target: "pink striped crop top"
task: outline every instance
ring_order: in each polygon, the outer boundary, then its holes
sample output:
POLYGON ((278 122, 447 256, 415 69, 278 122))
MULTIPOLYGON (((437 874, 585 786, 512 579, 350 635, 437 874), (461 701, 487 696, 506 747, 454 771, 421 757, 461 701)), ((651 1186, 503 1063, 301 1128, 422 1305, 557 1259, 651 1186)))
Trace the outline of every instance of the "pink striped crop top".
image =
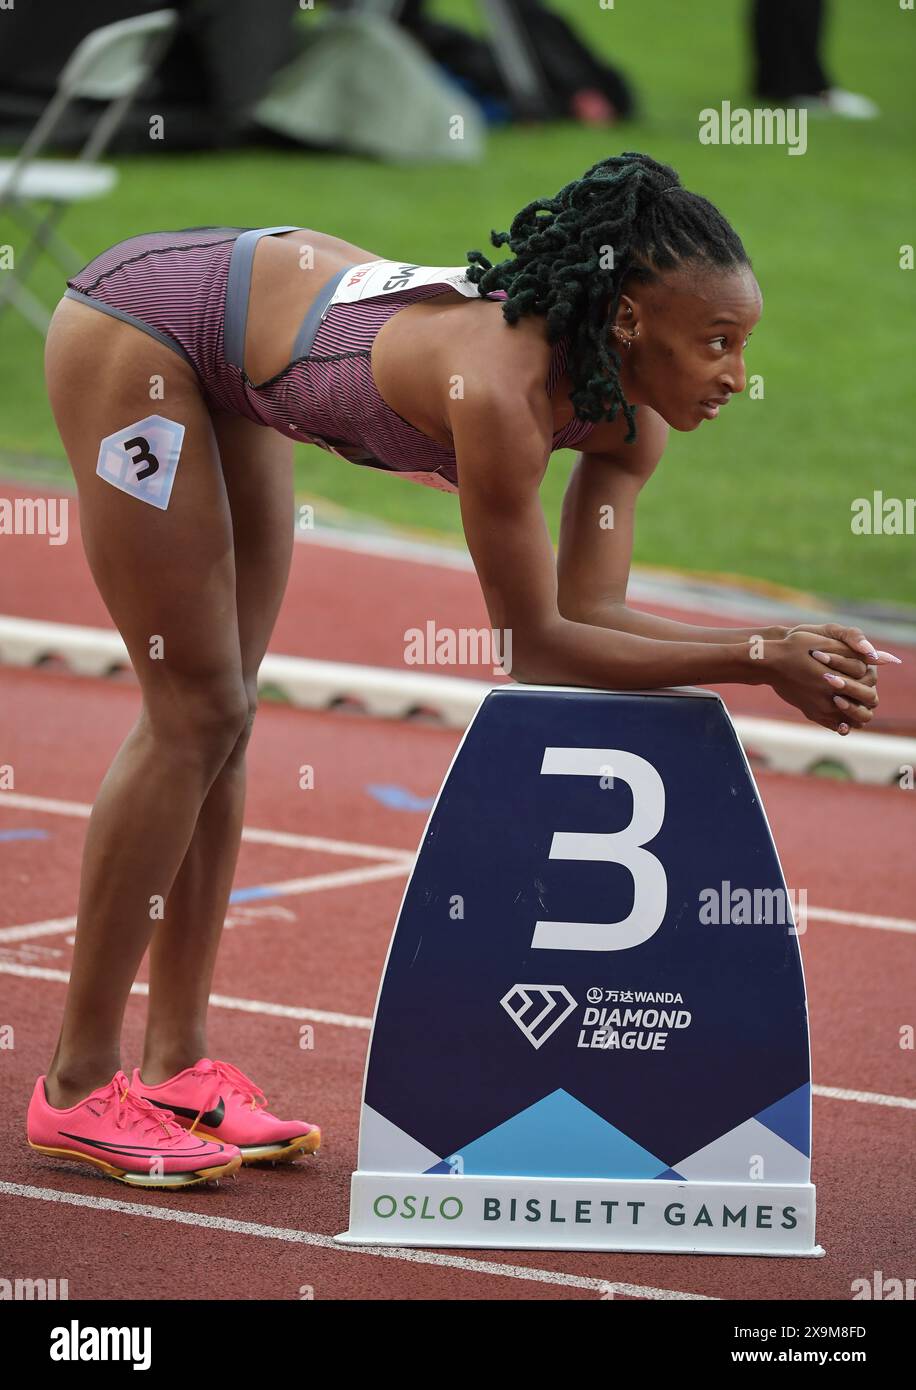
MULTIPOLYGON (((399 262, 375 261, 344 268, 321 289, 299 331, 288 366, 267 382, 254 385, 240 368, 241 350, 233 352, 227 324, 226 361, 236 357, 235 370, 238 377, 235 408, 299 441, 316 443, 354 463, 391 472, 445 491, 458 491, 456 452, 436 442, 394 411, 381 396, 371 370, 372 343, 384 323, 406 305, 453 288, 470 297, 478 297, 477 287, 466 278, 466 267, 425 267, 399 262)), ((575 417, 554 436, 553 449, 576 447, 594 425, 575 417)), ((569 357, 567 337, 554 343, 545 388, 552 395, 569 357)))
MULTIPOLYGON (((262 237, 301 230, 291 225, 253 229, 210 227, 141 234, 108 248, 68 281, 67 295, 129 322, 173 349, 193 365, 208 403, 274 428, 293 439, 317 444, 357 464, 388 471, 446 491, 457 491, 458 476, 455 452, 437 443, 395 412, 379 394, 371 369, 371 347, 382 325, 405 305, 452 289, 470 298, 480 297, 477 285, 467 279, 467 266, 432 267, 379 259, 345 267, 323 284, 298 331, 289 363, 269 381, 253 384, 242 367, 254 249, 262 237)), ((594 427, 575 416, 553 439, 553 449, 576 447, 594 427)), ((553 347, 545 388, 552 395, 568 360, 569 340, 562 337, 553 347)))

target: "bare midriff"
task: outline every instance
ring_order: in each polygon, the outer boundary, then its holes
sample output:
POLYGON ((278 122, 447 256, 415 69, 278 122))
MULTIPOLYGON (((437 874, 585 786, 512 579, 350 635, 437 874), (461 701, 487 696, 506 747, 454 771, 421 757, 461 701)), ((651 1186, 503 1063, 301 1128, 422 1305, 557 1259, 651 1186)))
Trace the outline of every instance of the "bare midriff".
MULTIPOLYGON (((474 348, 493 361, 494 372, 499 372, 500 349, 505 332, 516 332, 505 324, 498 301, 478 301, 446 289, 440 294, 403 307, 382 326, 373 344, 371 365, 377 388, 388 405, 411 424, 445 447, 452 445, 448 422, 451 386, 463 352, 468 351, 467 331, 474 331, 474 348)), ((319 289, 342 268, 384 258, 340 239, 308 228, 259 239, 254 256, 245 345, 245 369, 251 383, 264 383, 288 366, 297 331, 319 289)), ((543 381, 549 366, 550 352, 541 324, 528 319, 520 327, 523 336, 532 338, 530 349, 538 358, 535 370, 543 381)), ((506 359, 517 365, 519 344, 515 341, 506 359)))

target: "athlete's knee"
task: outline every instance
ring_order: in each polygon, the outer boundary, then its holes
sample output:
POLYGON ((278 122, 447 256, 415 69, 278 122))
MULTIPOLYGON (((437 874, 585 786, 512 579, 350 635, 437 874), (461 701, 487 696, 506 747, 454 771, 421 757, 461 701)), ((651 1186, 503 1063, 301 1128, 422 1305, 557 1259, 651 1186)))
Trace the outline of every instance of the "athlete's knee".
POLYGON ((249 698, 241 676, 231 673, 181 675, 171 672, 166 688, 147 701, 149 718, 156 738, 210 766, 220 766, 230 755, 246 728, 249 718, 249 698))
POLYGON ((244 683, 245 695, 245 715, 242 727, 230 754, 230 762, 237 762, 243 759, 252 733, 254 721, 258 710, 258 695, 257 680, 256 676, 252 678, 246 678, 244 683))
POLYGON ((251 735, 255 719, 258 711, 259 701, 257 675, 252 678, 246 678, 244 683, 246 702, 246 708, 245 719, 242 732, 242 736, 246 744, 251 735))

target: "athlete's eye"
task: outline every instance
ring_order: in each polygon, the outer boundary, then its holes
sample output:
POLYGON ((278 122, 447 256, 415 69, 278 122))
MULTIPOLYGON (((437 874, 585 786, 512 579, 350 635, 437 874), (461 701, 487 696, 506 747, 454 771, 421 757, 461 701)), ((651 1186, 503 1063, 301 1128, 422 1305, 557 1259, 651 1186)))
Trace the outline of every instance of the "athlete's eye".
MULTIPOLYGON (((727 344, 728 340, 727 335, 723 335, 712 340, 711 341, 712 344, 720 343, 727 344)), ((744 339, 742 347, 745 351, 749 344, 751 334, 744 339)))

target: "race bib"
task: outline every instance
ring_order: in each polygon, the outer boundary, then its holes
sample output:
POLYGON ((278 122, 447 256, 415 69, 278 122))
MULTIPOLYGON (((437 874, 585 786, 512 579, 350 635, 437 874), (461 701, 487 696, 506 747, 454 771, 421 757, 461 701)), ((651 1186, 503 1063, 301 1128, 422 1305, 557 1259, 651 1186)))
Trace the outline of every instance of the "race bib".
MULTIPOLYGON (((383 260, 354 265, 337 285, 322 315, 323 319, 332 305, 396 294, 418 286, 441 285, 449 287, 470 298, 479 297, 478 286, 467 279, 467 267, 457 266, 435 267, 383 260)), ((310 436, 312 442, 348 461, 374 467, 405 479, 446 492, 457 493, 458 487, 436 471, 403 471, 395 469, 368 454, 357 446, 333 445, 317 436, 310 436)))
POLYGON ((478 286, 467 279, 467 267, 455 266, 445 267, 423 266, 397 261, 373 261, 351 267, 336 288, 328 304, 346 303, 399 293, 418 286, 445 285, 468 297, 479 297, 478 286))

